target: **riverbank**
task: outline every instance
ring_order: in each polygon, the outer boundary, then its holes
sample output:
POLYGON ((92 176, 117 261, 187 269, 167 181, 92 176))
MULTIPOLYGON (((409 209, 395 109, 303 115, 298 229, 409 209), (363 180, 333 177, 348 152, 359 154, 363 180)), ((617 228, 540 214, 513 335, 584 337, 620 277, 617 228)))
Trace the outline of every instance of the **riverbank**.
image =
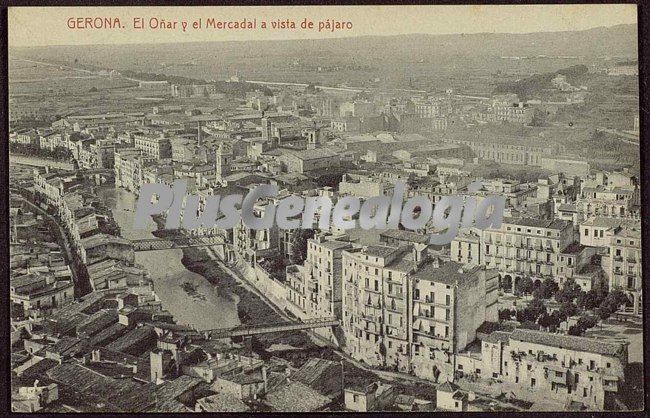
MULTIPOLYGON (((293 331, 280 333, 258 335, 252 338, 252 349, 264 359, 268 359, 272 356, 288 361, 295 367, 300 367, 311 358, 321 358, 336 362, 343 361, 344 373, 344 380, 346 387, 364 385, 379 381, 393 385, 402 393, 413 395, 421 399, 435 400, 435 385, 417 378, 378 370, 372 371, 365 368, 332 346, 317 344, 306 331, 293 331), (269 348, 275 344, 297 348, 290 350, 268 352, 269 348)), ((242 325, 251 325, 274 322, 283 322, 287 320, 273 306, 242 283, 245 279, 239 279, 226 271, 208 253, 206 248, 193 247, 183 249, 182 264, 189 270, 202 276, 217 288, 222 297, 237 300, 237 311, 242 325)), ((157 237, 163 239, 172 237, 170 232, 161 230, 164 226, 164 219, 154 216, 154 220, 160 229, 151 233, 157 237)))
MULTIPOLYGON (((183 249, 183 256, 181 261, 185 268, 204 277, 209 282, 217 288, 220 296, 237 302, 237 312, 242 325, 252 325, 275 322, 281 322, 285 320, 278 312, 242 284, 234 277, 220 266, 208 253, 206 248, 193 247, 183 249)), ((320 347, 312 342, 310 337, 303 332, 295 331, 276 334, 264 334, 253 339, 254 347, 261 354, 272 345, 279 343, 303 348, 302 353, 307 348, 315 351, 307 357, 322 357, 338 361, 338 357, 333 353, 327 354, 327 347, 320 347)), ((172 237, 168 231, 161 231, 164 221, 159 217, 153 217, 159 229, 151 233, 157 237, 163 239, 172 237)))

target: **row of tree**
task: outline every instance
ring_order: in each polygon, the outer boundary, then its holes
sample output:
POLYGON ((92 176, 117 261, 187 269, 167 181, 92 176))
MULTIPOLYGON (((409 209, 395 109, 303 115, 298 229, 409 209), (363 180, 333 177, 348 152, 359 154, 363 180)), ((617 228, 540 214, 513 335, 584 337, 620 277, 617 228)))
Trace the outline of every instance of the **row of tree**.
POLYGON ((63 147, 57 147, 52 151, 48 149, 44 149, 35 144, 9 143, 9 149, 11 153, 51 159, 58 161, 69 161, 72 155, 68 149, 63 147))
POLYGON ((517 320, 524 328, 537 329, 544 329, 554 333, 562 323, 572 316, 581 315, 576 324, 571 326, 567 332, 571 335, 582 335, 586 330, 595 326, 599 319, 603 320, 607 319, 622 306, 631 304, 629 298, 620 290, 616 289, 610 292, 605 282, 601 281, 593 288, 587 292, 583 291, 574 280, 568 279, 561 288, 552 279, 547 278, 536 287, 528 277, 517 281, 521 293, 533 293, 533 299, 527 307, 519 310, 504 309, 499 312, 499 320, 517 320), (545 301, 552 298, 561 305, 551 313, 548 312, 545 301))

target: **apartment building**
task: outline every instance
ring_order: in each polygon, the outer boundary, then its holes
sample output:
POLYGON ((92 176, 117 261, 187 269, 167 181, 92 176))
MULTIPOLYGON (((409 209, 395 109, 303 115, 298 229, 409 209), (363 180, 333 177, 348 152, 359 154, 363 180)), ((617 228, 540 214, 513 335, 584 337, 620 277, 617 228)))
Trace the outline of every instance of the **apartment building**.
POLYGON ((528 105, 519 101, 518 103, 508 104, 495 104, 492 110, 493 110, 494 118, 498 121, 503 121, 526 124, 530 123, 532 121, 533 113, 533 109, 528 105))
POLYGON ((581 192, 576 204, 579 212, 582 214, 582 219, 587 219, 593 216, 602 216, 618 218, 638 218, 640 215, 640 190, 638 186, 616 187, 599 185, 594 187, 586 187, 583 185, 581 192))
MULTIPOLYGON (((353 243, 343 240, 346 236, 339 236, 328 234, 318 234, 307 242, 307 255, 303 266, 293 265, 287 267, 287 300, 291 303, 290 310, 302 319, 331 317, 342 318, 342 254, 344 250, 352 249, 353 243)), ((328 328, 314 330, 329 339, 332 331, 328 328)))
POLYGON ((172 149, 170 139, 160 135, 152 135, 141 133, 133 135, 133 139, 135 148, 143 150, 143 154, 157 159, 158 160, 171 158, 172 154, 172 149))
POLYGON ((642 270, 641 229, 640 224, 636 227, 623 227, 616 230, 612 235, 609 250, 609 285, 610 289, 620 289, 624 291, 632 301, 631 313, 635 315, 641 315, 643 310, 642 293, 642 270))
POLYGON ((115 180, 116 187, 121 187, 133 192, 138 193, 145 177, 145 167, 156 163, 158 159, 154 157, 144 154, 143 150, 139 148, 123 148, 115 150, 114 162, 115 180))
MULTIPOLYGON (((558 272, 560 257, 574 241, 574 232, 572 224, 564 220, 542 220, 531 218, 518 218, 504 217, 501 227, 497 229, 487 229, 482 232, 480 261, 489 268, 494 268, 498 270, 502 278, 516 284, 519 279, 524 276, 530 276, 534 281, 541 280, 546 277, 559 277, 558 272)), ((452 260, 459 260, 456 253, 452 252, 452 260)), ((469 257, 468 253, 462 257, 469 257)))
POLYGON ((453 262, 444 263, 436 259, 426 264, 412 275, 413 288, 412 327, 412 352, 411 357, 412 373, 419 377, 439 382, 453 379, 457 355, 475 340, 477 329, 486 321, 496 321, 498 317, 497 301, 498 293, 498 272, 494 270, 487 270, 478 266, 464 265, 453 262))
POLYGON ((425 246, 415 245, 395 247, 385 246, 368 246, 343 251, 343 295, 342 326, 345 337, 345 349, 352 357, 374 366, 383 366, 435 381, 453 378, 455 355, 475 339, 477 329, 485 321, 496 321, 497 315, 498 272, 476 266, 466 266, 453 262, 444 262, 438 258, 427 259, 424 254, 425 246))
POLYGON ((627 343, 606 342, 591 338, 556 334, 524 329, 517 329, 510 333, 498 331, 494 332, 483 339, 481 351, 482 357, 483 377, 500 379, 511 384, 515 392, 534 392, 546 397, 569 403, 574 402, 594 410, 612 409, 611 399, 621 388, 624 378, 624 371, 627 364, 627 343))
POLYGON ((393 247, 376 245, 346 250, 342 253, 343 276, 343 293, 342 326, 345 337, 345 350, 353 357, 374 366, 386 365, 395 366, 399 371, 410 372, 410 320, 411 290, 407 276, 418 268, 415 257, 411 256, 409 247, 393 247))

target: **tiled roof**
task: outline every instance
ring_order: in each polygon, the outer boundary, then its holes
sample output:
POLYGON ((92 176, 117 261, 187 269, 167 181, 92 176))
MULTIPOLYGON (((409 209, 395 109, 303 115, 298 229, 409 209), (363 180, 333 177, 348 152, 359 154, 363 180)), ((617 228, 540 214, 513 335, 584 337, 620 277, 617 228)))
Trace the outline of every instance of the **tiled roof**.
POLYGON ((330 403, 331 399, 322 395, 308 386, 298 381, 292 381, 267 394, 266 397, 266 403, 270 405, 275 411, 290 412, 306 412, 315 411, 330 403))
POLYGON ((503 217, 503 224, 511 224, 523 226, 527 226, 540 228, 559 229, 563 229, 567 227, 570 223, 569 221, 557 219, 549 220, 545 220, 533 218, 523 218, 503 217))
POLYGON ((225 393, 219 393, 198 400, 197 403, 203 411, 208 412, 246 412, 251 409, 243 402, 235 396, 225 393))
POLYGON ((429 239, 428 235, 419 234, 414 232, 401 230, 387 230, 380 233, 380 237, 386 237, 400 240, 405 241, 417 243, 428 243, 429 239))
POLYGON ((621 355, 626 349, 626 345, 622 343, 607 342, 591 338, 556 334, 519 328, 513 331, 510 337, 513 340, 567 349, 576 351, 589 352, 602 355, 615 356, 621 355))

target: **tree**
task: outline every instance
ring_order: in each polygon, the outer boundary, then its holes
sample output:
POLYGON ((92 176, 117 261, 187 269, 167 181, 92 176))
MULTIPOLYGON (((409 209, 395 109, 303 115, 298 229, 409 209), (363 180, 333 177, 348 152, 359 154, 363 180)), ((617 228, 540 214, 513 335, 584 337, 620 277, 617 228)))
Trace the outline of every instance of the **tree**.
POLYGON ((293 232, 292 237, 292 241, 291 252, 289 257, 291 264, 302 264, 306 258, 307 252, 307 244, 308 240, 314 236, 315 232, 313 229, 298 229, 293 232))
POLYGON ((267 86, 263 86, 262 89, 263 94, 268 97, 270 97, 274 96, 274 92, 268 87, 267 86))
POLYGON ((591 316, 584 315, 579 318, 576 325, 581 328, 583 332, 588 329, 592 328, 596 325, 598 321, 595 317, 591 316))
POLYGON ((500 310, 498 314, 499 320, 500 321, 504 321, 511 320, 514 315, 516 315, 516 312, 506 308, 507 309, 500 310))
POLYGON ((528 307, 535 316, 537 317, 542 314, 546 313, 546 307, 543 301, 539 299, 533 299, 528 307))
POLYGON ((602 306, 595 309, 595 313, 599 316, 601 320, 605 320, 609 318, 610 317, 612 312, 609 306, 605 305, 606 306, 602 306))
POLYGON ((557 284, 554 280, 550 278, 546 278, 541 284, 538 289, 533 292, 533 296, 540 299, 549 299, 554 296, 557 292, 559 288, 557 284))
POLYGON ((532 292, 534 285, 532 279, 529 277, 523 277, 515 283, 515 293, 519 295, 528 294, 532 292))
POLYGON ((571 302, 564 302, 566 303, 562 303, 558 311, 559 312, 564 316, 567 318, 576 315, 578 312, 578 306, 571 302))
POLYGON ((559 303, 571 302, 579 296, 582 292, 581 287, 572 279, 568 279, 564 284, 562 288, 555 295, 555 300, 559 303))
POLYGON ((538 320, 538 324, 545 329, 548 329, 554 323, 553 318, 552 316, 545 313, 540 316, 538 320))
POLYGON ((630 301, 623 291, 615 289, 606 296, 601 303, 600 307, 609 309, 610 313, 615 312, 622 306, 626 306, 630 304, 630 301))
POLYGON ((578 326, 576 325, 572 325, 574 326, 569 327, 568 331, 568 335, 577 336, 581 336, 584 332, 584 330, 578 326))
POLYGON ((581 295, 577 298, 577 302, 578 306, 586 310, 590 310, 595 308, 600 305, 602 301, 601 297, 602 293, 595 289, 592 289, 587 292, 581 295))
POLYGON ((539 325, 533 321, 524 321, 520 326, 520 328, 535 330, 539 330, 539 325))

